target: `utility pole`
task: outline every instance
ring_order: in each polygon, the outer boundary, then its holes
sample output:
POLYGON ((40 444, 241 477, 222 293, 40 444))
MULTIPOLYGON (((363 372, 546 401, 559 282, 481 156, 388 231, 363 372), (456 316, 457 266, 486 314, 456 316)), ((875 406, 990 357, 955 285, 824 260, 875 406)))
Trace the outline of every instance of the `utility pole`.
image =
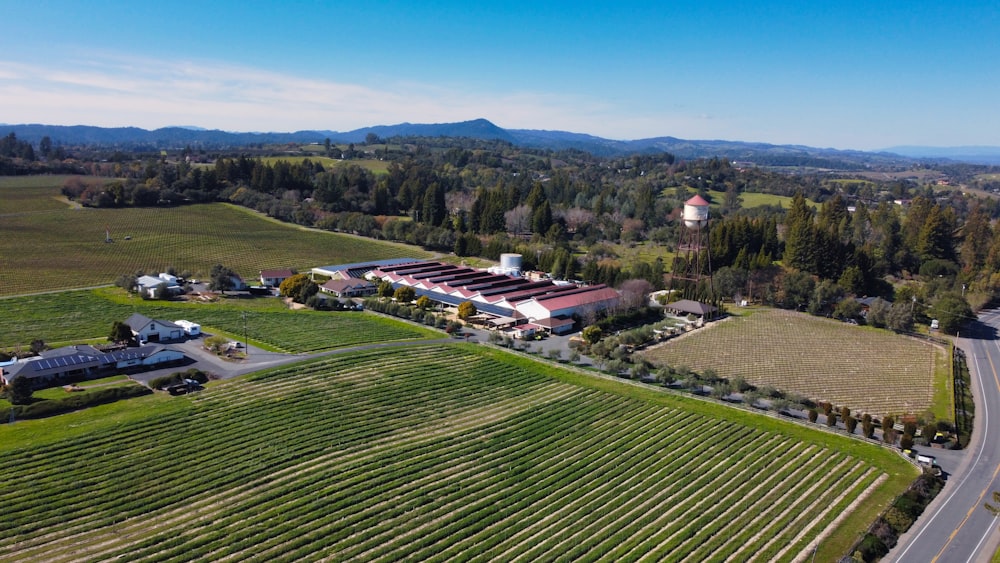
POLYGON ((244 344, 245 348, 244 352, 246 357, 250 356, 249 355, 249 346, 247 334, 248 334, 247 327, 247 312, 243 310, 242 315, 244 334, 244 344))

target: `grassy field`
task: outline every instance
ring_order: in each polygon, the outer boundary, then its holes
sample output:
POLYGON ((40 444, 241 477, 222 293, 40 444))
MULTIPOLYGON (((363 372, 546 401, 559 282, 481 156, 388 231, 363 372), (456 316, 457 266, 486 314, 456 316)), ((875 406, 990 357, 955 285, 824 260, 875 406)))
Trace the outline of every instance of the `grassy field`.
POLYGON ((205 278, 213 265, 222 263, 251 281, 263 268, 292 268, 303 270, 316 266, 398 257, 427 258, 428 253, 416 247, 333 233, 304 229, 269 220, 246 209, 224 204, 207 204, 171 208, 75 209, 56 201, 62 177, 50 176, 46 187, 38 177, 5 180, 0 185, 0 203, 15 197, 28 212, 5 215, 0 226, 0 296, 94 286, 112 283, 120 274, 138 271, 159 272, 171 267, 205 278), (105 243, 106 226, 115 242, 105 243))
MULTIPOLYGON (((616 259, 619 265, 623 267, 639 262, 654 263, 657 258, 661 259, 667 270, 671 268, 675 255, 667 246, 650 241, 644 241, 633 244, 609 243, 603 243, 606 247, 611 249, 617 257, 616 259)), ((576 253, 579 258, 587 255, 583 252, 576 253)))
MULTIPOLYGON (((771 194, 745 192, 740 195, 742 202, 741 207, 745 209, 749 209, 766 205, 780 206, 787 210, 790 206, 793 198, 791 197, 771 194)), ((714 202, 721 204, 725 199, 725 192, 712 190, 708 190, 708 192, 714 202)), ((814 208, 818 208, 819 204, 807 199, 807 204, 814 208)))
POLYGON ((279 299, 269 298, 223 300, 216 304, 145 301, 137 297, 130 297, 117 288, 102 288, 4 299, 0 299, 0 349, 11 350, 19 346, 26 348, 33 339, 42 339, 52 347, 107 336, 114 321, 122 321, 135 312, 167 320, 185 319, 201 324, 205 332, 226 334, 242 339, 246 312, 246 329, 251 343, 272 351, 291 353, 303 353, 385 341, 430 338, 440 338, 442 333, 415 325, 371 314, 355 312, 320 312, 308 310, 287 310, 279 299))
POLYGON ((389 161, 374 159, 359 159, 345 160, 316 155, 308 156, 293 156, 282 156, 264 157, 260 159, 263 163, 272 165, 280 160, 294 164, 299 164, 307 159, 313 162, 319 162, 328 170, 341 166, 346 166, 351 164, 365 168, 376 174, 383 174, 388 171, 389 161))
POLYGON ((916 475, 915 469, 890 452, 853 440, 698 401, 575 374, 493 350, 459 344, 362 353, 267 371, 245 379, 219 383, 196 395, 172 398, 159 395, 131 400, 132 411, 102 409, 0 427, 0 500, 5 508, 0 525, 0 559, 62 561, 111 559, 293 561, 318 559, 384 561, 591 559, 788 561, 813 555, 810 542, 823 537, 816 560, 838 559, 870 521, 870 511, 884 505, 916 475))
MULTIPOLYGON (((33 212, 65 210, 71 208, 72 204, 61 195, 60 190, 63 185, 71 176, 59 175, 47 176, 0 176, 0 216, 5 222, 10 219, 6 216, 14 214, 18 215, 33 212)), ((96 181, 99 179, 90 179, 96 181)))
POLYGON ((941 347, 879 329, 855 326, 790 311, 762 309, 715 323, 706 328, 647 350, 642 354, 654 363, 676 366, 686 365, 698 372, 711 367, 725 378, 740 376, 756 386, 769 385, 790 392, 848 407, 855 411, 878 415, 933 412, 936 417, 951 420, 953 415, 949 392, 939 392, 948 386, 948 355, 941 347))

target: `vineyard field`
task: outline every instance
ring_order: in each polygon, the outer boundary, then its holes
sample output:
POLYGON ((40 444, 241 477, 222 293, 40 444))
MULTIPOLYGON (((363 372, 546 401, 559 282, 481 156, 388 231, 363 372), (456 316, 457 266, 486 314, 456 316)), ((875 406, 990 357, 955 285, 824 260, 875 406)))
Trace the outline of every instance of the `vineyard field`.
POLYGON ((49 343, 67 343, 108 336, 114 321, 122 321, 135 312, 170 321, 182 319, 200 323, 207 332, 221 331, 242 337, 245 328, 250 340, 275 351, 290 353, 305 353, 348 346, 398 340, 440 338, 442 333, 405 322, 363 312, 324 312, 284 309, 278 299, 239 300, 237 305, 144 301, 136 297, 126 298, 119 289, 97 289, 0 299, 0 349, 9 349, 18 345, 26 347, 36 338, 49 343))
POLYGON ((256 279, 261 269, 292 268, 304 271, 316 266, 403 257, 425 258, 429 253, 416 247, 335 233, 304 229, 270 220, 246 209, 221 203, 162 208, 93 209, 75 207, 57 199, 64 177, 45 177, 51 184, 42 185, 35 176, 24 184, 4 177, 0 183, 0 213, 4 214, 0 234, 0 296, 88 287, 112 283, 119 275, 138 271, 161 272, 170 267, 205 278, 214 264, 223 264, 249 280, 256 279), (105 243, 106 228, 115 242, 105 243))
POLYGON ((17 441, 16 426, 0 428, 0 504, 0 559, 63 561, 117 560, 308 561, 594 560, 789 561, 812 554, 815 541, 821 561, 838 558, 870 520, 850 517, 859 507, 885 504, 917 474, 915 468, 879 448, 774 420, 704 404, 689 410, 684 399, 605 380, 590 386, 593 379, 491 349, 459 344, 418 346, 329 357, 216 384, 199 394, 169 399, 174 407, 37 446, 17 441))
POLYGON ((0 176, 0 216, 5 216, 44 211, 65 210, 71 207, 71 203, 62 196, 59 189, 70 176, 0 176))
POLYGON ((762 309, 714 323, 705 328, 653 347, 643 352, 644 357, 657 365, 686 366, 698 372, 712 367, 723 378, 742 377, 755 386, 771 386, 815 400, 827 401, 853 410, 878 415, 934 412, 940 418, 951 419, 949 393, 934 393, 935 382, 948 381, 948 354, 941 346, 879 329, 856 326, 786 310, 762 309))

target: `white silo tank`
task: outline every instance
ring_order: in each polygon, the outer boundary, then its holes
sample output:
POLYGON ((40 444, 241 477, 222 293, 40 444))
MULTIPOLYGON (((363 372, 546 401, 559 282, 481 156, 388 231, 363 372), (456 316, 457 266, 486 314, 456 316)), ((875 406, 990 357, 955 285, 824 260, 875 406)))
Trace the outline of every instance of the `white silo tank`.
POLYGON ((506 272, 520 272, 522 265, 522 255, 515 253, 503 253, 500 257, 500 265, 502 270, 506 272))
POLYGON ((683 212, 683 219, 686 227, 692 229, 699 229, 703 227, 707 224, 709 216, 709 203, 699 195, 696 195, 685 202, 683 212))

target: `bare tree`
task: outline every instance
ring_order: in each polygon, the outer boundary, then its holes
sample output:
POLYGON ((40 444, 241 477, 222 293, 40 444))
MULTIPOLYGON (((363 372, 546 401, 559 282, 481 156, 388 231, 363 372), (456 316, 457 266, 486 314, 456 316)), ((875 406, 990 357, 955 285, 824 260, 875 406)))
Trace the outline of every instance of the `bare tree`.
POLYGON ((509 232, 516 235, 528 232, 531 224, 532 214, 531 208, 526 205, 520 205, 504 213, 506 227, 509 232))
POLYGON ((628 310, 638 309, 646 304, 650 294, 654 288, 646 279, 631 279, 625 281, 620 284, 619 289, 621 296, 621 304, 623 309, 628 310))
POLYGON ((562 213, 562 217, 566 224, 569 232, 574 232, 580 227, 586 224, 593 222, 594 218, 594 214, 590 211, 579 207, 573 207, 562 213))

